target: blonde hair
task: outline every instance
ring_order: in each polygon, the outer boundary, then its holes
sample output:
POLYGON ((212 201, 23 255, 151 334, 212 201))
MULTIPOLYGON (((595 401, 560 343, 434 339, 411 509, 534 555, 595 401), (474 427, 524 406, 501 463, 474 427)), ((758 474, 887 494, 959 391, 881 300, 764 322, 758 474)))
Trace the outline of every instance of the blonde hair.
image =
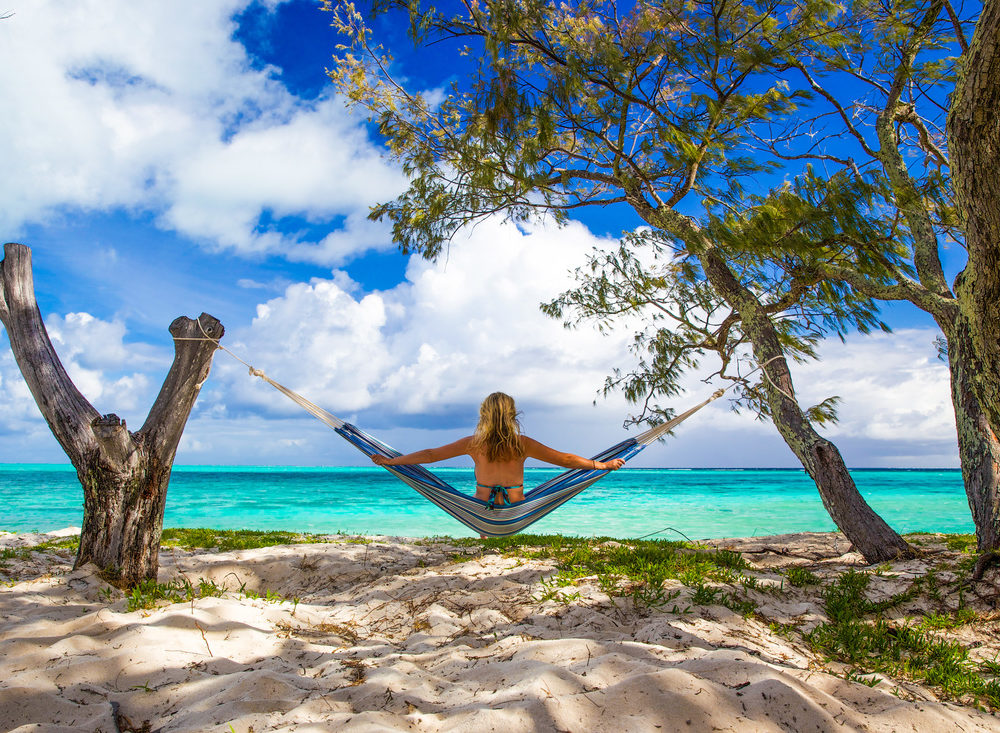
POLYGON ((520 425, 517 418, 518 414, 513 398, 503 392, 494 392, 485 398, 480 407, 479 422, 473 436, 473 446, 483 451, 489 462, 509 461, 524 456, 524 450, 520 438, 520 425))

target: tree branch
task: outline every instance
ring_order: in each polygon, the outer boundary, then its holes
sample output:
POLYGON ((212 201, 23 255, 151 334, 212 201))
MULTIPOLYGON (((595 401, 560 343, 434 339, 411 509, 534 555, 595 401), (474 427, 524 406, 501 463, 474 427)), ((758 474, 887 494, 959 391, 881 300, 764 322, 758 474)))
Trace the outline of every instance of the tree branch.
POLYGON ((15 359, 42 414, 59 443, 75 465, 88 453, 98 447, 90 423, 99 416, 98 412, 80 392, 69 378, 50 341, 38 308, 34 291, 30 247, 15 243, 6 243, 4 247, 4 259, 0 262, 3 305, 0 309, 0 318, 7 332, 15 359))
POLYGON ((896 283, 890 285, 873 282, 853 269, 825 263, 818 265, 819 273, 826 279, 843 281, 867 297, 879 300, 891 301, 908 300, 931 314, 951 319, 957 311, 957 305, 954 299, 941 296, 926 289, 922 285, 907 278, 900 276, 896 283))
POLYGON ((158 396, 143 425, 137 434, 150 452, 168 465, 172 460, 188 417, 200 391, 201 386, 208 377, 212 358, 224 331, 222 324, 212 316, 203 313, 196 321, 183 316, 174 320, 168 329, 175 340, 175 358, 158 396))
POLYGON ((900 120, 907 120, 911 112, 911 106, 899 103, 902 93, 913 72, 913 64, 920 47, 931 31, 942 8, 942 0, 934 0, 915 30, 897 67, 883 110, 878 114, 875 126, 880 148, 875 157, 880 160, 893 189, 897 205, 905 216, 913 237, 914 264, 922 286, 940 296, 947 296, 951 294, 946 281, 938 252, 938 243, 933 223, 900 152, 896 123, 900 120))
POLYGON ((967 53, 969 49, 969 45, 966 39, 961 26, 961 22, 949 0, 944 0, 944 7, 954 27, 957 42, 958 42, 963 54, 967 53))
POLYGON ((866 153, 877 158, 876 152, 871 149, 862 133, 857 129, 836 97, 816 81, 801 62, 796 61, 789 64, 793 67, 800 71, 813 90, 825 98, 836 110, 849 133, 855 138, 866 153))

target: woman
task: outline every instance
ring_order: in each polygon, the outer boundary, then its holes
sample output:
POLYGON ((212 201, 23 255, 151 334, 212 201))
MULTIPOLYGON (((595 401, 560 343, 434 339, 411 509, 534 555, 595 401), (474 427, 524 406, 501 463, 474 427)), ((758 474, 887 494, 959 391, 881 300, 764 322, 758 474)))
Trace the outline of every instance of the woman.
POLYGON ((479 422, 474 434, 437 448, 427 449, 393 458, 376 455, 372 456, 373 462, 379 465, 410 465, 436 462, 463 455, 470 455, 474 463, 477 486, 475 498, 499 504, 524 500, 523 481, 524 463, 527 458, 533 458, 562 467, 601 470, 616 470, 624 464, 622 458, 604 462, 557 451, 529 437, 521 435, 514 399, 505 393, 495 392, 487 397, 481 404, 479 422))

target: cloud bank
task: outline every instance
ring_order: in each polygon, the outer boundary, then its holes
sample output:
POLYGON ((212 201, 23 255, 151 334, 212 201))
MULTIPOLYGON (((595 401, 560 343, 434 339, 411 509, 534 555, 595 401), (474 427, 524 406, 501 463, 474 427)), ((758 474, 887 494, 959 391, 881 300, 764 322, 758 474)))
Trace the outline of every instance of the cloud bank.
MULTIPOLYGON (((607 244, 577 223, 562 229, 541 224, 524 230, 493 222, 454 243, 447 259, 434 264, 412 258, 405 282, 388 291, 363 294, 343 275, 290 286, 282 295, 262 303, 251 326, 234 333, 229 346, 272 376, 337 414, 403 441, 397 447, 410 450, 456 438, 471 431, 480 399, 495 388, 512 393, 522 408, 527 432, 571 451, 597 450, 622 439, 621 421, 631 410, 620 395, 597 397, 605 376, 615 367, 631 363, 628 328, 605 337, 588 328, 568 330, 539 312, 537 305, 573 284, 569 272, 592 247, 607 244)), ((841 423, 823 431, 843 448, 850 466, 956 466, 957 454, 946 366, 937 359, 931 329, 906 329, 893 334, 859 335, 821 345, 821 361, 792 367, 804 408, 834 394, 842 396, 841 423)), ((676 437, 643 453, 641 465, 702 466, 797 466, 771 424, 732 412, 722 399, 681 426, 676 437)), ((296 445, 302 456, 328 456, 328 463, 363 461, 310 421, 296 420, 298 408, 262 383, 248 378, 244 368, 219 355, 211 393, 205 395, 205 434, 230 421, 262 416, 284 421, 274 434, 296 445)), ((677 406, 684 407, 703 398, 711 390, 692 373, 677 406)), ((198 438, 205 452, 214 449, 211 435, 198 438)))
MULTIPOLYGON (((605 243, 577 223, 562 229, 541 225, 524 230, 492 222, 453 244, 448 259, 433 263, 412 258, 405 281, 388 290, 364 293, 345 274, 288 285, 279 296, 260 302, 253 322, 226 335, 225 345, 276 379, 342 417, 375 431, 404 451, 445 442, 470 432, 481 397, 497 388, 514 395, 523 411, 526 432, 558 447, 579 452, 596 451, 623 438, 621 421, 630 410, 620 395, 597 398, 604 378, 613 367, 630 364, 627 328, 607 337, 587 328, 567 330, 538 311, 538 304, 571 285, 569 271, 591 247, 605 243)), ((840 424, 824 430, 853 466, 957 466, 957 454, 946 367, 936 356, 931 328, 823 342, 820 361, 792 368, 803 407, 835 394, 841 395, 840 424)), ((179 463, 346 464, 363 462, 363 457, 277 392, 248 375, 244 366, 220 352, 190 421, 178 459, 179 463)), ((131 341, 121 321, 103 321, 83 312, 48 316, 47 328, 73 380, 101 412, 117 411, 135 428, 143 421, 171 359, 163 347, 131 341)), ((644 452, 638 465, 693 466, 797 466, 771 424, 732 412, 721 399, 682 425, 675 437, 644 452)), ((8 433, 23 437, 0 442, 0 460, 62 460, 30 397, 8 350, 0 356, 0 403, 8 433)), ((711 389, 692 374, 679 408, 703 399, 711 389)))

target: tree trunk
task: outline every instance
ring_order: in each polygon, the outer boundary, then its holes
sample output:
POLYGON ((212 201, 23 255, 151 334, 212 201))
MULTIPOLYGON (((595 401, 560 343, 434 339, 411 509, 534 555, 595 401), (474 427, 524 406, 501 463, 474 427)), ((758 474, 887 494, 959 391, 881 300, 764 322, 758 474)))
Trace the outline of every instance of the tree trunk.
POLYGON ((170 325, 170 333, 175 339, 175 358, 166 379, 143 427, 135 433, 128 432, 125 423, 113 414, 101 416, 72 383, 51 344, 35 300, 30 248, 17 244, 6 244, 0 268, 0 318, 6 330, 18 365, 48 425, 76 469, 84 491, 84 518, 76 566, 93 561, 122 587, 130 587, 147 578, 155 578, 167 488, 175 453, 184 427, 202 385, 208 375, 217 340, 225 333, 221 323, 204 313, 196 321, 181 316, 170 325))
POLYGON ((975 356, 967 321, 958 313, 951 324, 939 322, 947 338, 952 399, 955 412, 961 466, 965 488, 976 529, 978 551, 985 552, 1000 549, 1000 442, 990 427, 972 383, 973 377, 980 369, 975 356))
POLYGON ((968 263, 955 283, 959 306, 969 322, 972 341, 977 354, 978 373, 971 375, 984 413, 994 434, 1000 435, 1000 305, 1000 160, 1000 0, 986 0, 953 94, 947 124, 952 177, 958 211, 964 219, 968 263))
POLYGON ((700 256, 707 277, 718 294, 739 312, 743 330, 753 343, 755 358, 762 365, 767 379, 766 393, 772 420, 782 437, 815 482, 825 508, 836 525, 870 564, 914 556, 914 552, 904 540, 876 514, 861 496, 836 446, 816 433, 794 398, 794 388, 777 332, 754 294, 740 283, 723 259, 713 247, 700 256))

